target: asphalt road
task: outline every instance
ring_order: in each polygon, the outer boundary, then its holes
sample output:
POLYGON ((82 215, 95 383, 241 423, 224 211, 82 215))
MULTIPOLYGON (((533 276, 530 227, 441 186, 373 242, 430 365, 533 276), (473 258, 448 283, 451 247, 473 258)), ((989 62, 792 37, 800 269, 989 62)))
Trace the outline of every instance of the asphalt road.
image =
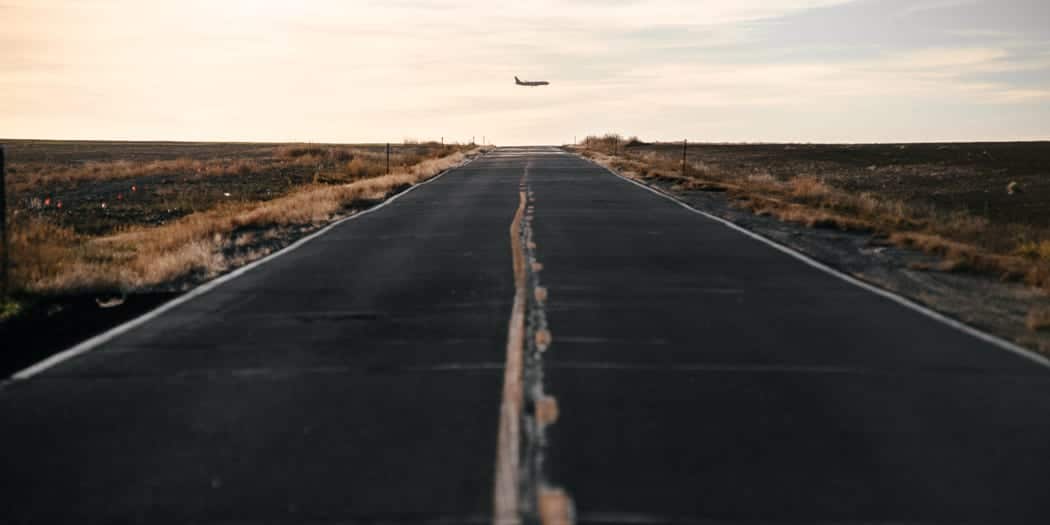
POLYGON ((835 277, 572 156, 549 149, 501 149, 209 291, 95 349, 0 390, 0 523, 486 523, 499 513, 493 506, 498 431, 507 406, 508 323, 523 280, 515 278, 514 257, 527 257, 529 309, 518 474, 525 522, 558 505, 535 508, 532 497, 557 492, 571 498, 577 521, 588 523, 1050 523, 1050 370, 835 277), (521 226, 524 255, 513 253, 509 229, 526 205, 521 226), (530 424, 542 412, 545 425, 530 424))

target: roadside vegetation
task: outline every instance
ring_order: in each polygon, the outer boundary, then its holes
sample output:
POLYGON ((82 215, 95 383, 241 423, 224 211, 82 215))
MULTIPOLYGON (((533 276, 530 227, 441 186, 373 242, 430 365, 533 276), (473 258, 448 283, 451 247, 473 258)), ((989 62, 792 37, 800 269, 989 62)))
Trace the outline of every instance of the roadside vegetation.
MULTIPOLYGON (((201 145, 196 149, 185 144, 103 143, 23 143, 8 146, 8 182, 11 249, 11 291, 14 298, 84 294, 122 294, 157 290, 176 291, 273 252, 302 235, 340 217, 372 205, 405 188, 429 178, 479 152, 474 146, 409 143, 393 147, 388 175, 385 146, 217 144, 201 145)), ((7 318, 20 312, 19 301, 6 300, 2 313, 7 318)))
MULTIPOLYGON (((582 154, 626 176, 644 181, 659 182, 677 192, 699 191, 724 192, 735 207, 810 227, 870 232, 875 242, 917 249, 940 257, 941 263, 915 269, 952 272, 978 272, 1009 281, 1018 281, 1050 292, 1050 204, 1045 160, 1050 158, 1050 144, 872 145, 690 145, 687 161, 682 162, 682 144, 647 144, 635 138, 610 135, 587 137, 578 148, 582 154)), ((1043 310, 1031 312, 1027 324, 1032 331, 1050 328, 1050 314, 1043 310)))

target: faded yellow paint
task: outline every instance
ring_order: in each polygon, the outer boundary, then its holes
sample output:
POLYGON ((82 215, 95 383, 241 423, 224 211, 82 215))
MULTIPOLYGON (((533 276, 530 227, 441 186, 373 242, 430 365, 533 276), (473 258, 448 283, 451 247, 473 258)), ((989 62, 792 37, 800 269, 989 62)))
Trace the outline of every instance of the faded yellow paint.
POLYGON ((542 304, 546 303, 549 295, 547 288, 543 287, 537 287, 534 291, 534 295, 535 299, 538 303, 542 304))
POLYGON ((574 512, 573 505, 571 500, 564 490, 559 488, 541 487, 538 496, 538 505, 541 525, 572 525, 574 522, 574 512))
POLYGON ((493 525, 517 525, 521 524, 518 483, 520 466, 520 427, 523 399, 522 375, 525 336, 526 290, 525 254, 521 244, 521 233, 526 197, 523 191, 519 193, 519 206, 510 227, 510 236, 515 285, 515 295, 509 324, 506 361, 497 447, 493 515, 493 525))
POLYGON ((553 423, 557 421, 559 414, 558 404, 556 398, 552 396, 545 396, 536 402, 535 413, 535 418, 538 425, 542 427, 553 423))
POLYGON ((541 351, 546 351, 550 345, 552 340, 552 335, 550 331, 546 329, 541 329, 536 332, 535 337, 535 341, 537 348, 541 351))

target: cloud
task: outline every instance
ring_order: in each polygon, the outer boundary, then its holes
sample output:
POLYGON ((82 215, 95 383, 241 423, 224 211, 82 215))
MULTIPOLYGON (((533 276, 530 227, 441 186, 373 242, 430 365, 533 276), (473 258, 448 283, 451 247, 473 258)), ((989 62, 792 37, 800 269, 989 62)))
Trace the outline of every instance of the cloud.
POLYGON ((958 7, 972 6, 978 4, 980 0, 927 0, 925 1, 915 2, 901 10, 899 14, 903 16, 909 16, 918 14, 926 11, 930 11, 960 8, 958 7))
MULTIPOLYGON (((989 3, 981 0, 916 3, 902 0, 826 0, 654 1, 538 0, 503 5, 462 0, 370 2, 331 0, 199 0, 143 2, 128 0, 35 0, 4 3, 11 24, 0 45, 0 133, 15 136, 118 137, 259 140, 395 140, 406 137, 490 135, 511 142, 551 142, 576 130, 605 131, 597 127, 640 126, 622 131, 653 136, 688 134, 701 111, 735 124, 725 135, 746 133, 730 115, 739 114, 754 140, 791 136, 801 113, 824 117, 803 127, 815 137, 864 140, 864 130, 827 113, 836 106, 869 123, 872 137, 902 130, 891 120, 910 121, 917 108, 954 107, 977 115, 979 106, 1030 105, 1036 115, 1048 89, 1050 30, 1030 25, 1023 16, 987 14, 989 3), (514 75, 552 80, 551 88, 524 90, 509 82, 514 75)), ((1050 134, 1046 125, 1028 117, 1016 125, 1027 135, 1050 134)), ((1015 11, 1045 9, 1025 0, 1014 0, 1015 11)), ((944 133, 962 129, 945 110, 944 133)))

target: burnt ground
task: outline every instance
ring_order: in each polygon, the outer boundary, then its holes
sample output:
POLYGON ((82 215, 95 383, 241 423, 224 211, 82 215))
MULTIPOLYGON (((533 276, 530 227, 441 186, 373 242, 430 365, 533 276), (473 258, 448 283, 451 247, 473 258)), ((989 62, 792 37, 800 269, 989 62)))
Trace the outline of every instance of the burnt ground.
MULTIPOLYGON (((55 141, 2 141, 6 146, 9 177, 9 201, 17 211, 42 217, 85 235, 103 235, 130 225, 161 225, 190 214, 225 204, 264 201, 279 197, 308 183, 347 183, 351 178, 331 179, 345 161, 329 161, 324 164, 290 163, 273 155, 284 143, 218 143, 55 141), (230 168, 229 173, 217 175, 177 170, 126 178, 56 181, 41 185, 19 184, 20 174, 41 169, 74 168, 91 163, 169 161, 178 159, 216 161, 230 168)), ((393 166, 402 155, 419 155, 426 152, 428 146, 422 144, 392 145, 393 166)), ((358 145, 311 144, 323 147, 348 147, 374 155, 382 155, 386 147, 382 144, 358 145)))
MULTIPOLYGON (((42 162, 72 166, 91 161, 100 162, 123 160, 146 161, 186 158, 201 160, 220 158, 259 159, 272 156, 273 149, 291 144, 282 143, 163 142, 85 141, 14 140, 0 139, 0 143, 6 146, 10 161, 31 163, 42 162)), ((385 151, 385 144, 340 144, 308 143, 309 146, 351 147, 376 153, 385 151)), ((426 144, 391 144, 392 152, 397 153, 408 151, 418 152, 426 148, 426 144)))
MULTIPOLYGON (((948 211, 965 211, 988 218, 991 222, 1014 222, 1044 226, 1050 225, 1050 142, 1021 142, 1015 143, 877 144, 820 145, 816 144, 689 144, 689 160, 699 160, 714 166, 747 171, 765 172, 782 179, 800 175, 817 175, 833 186, 856 192, 870 192, 881 197, 929 205, 948 211), (1009 194, 1005 188, 1014 181, 1022 191, 1009 194)), ((648 145, 626 148, 630 152, 653 151, 680 157, 682 147, 681 143, 648 145)))
POLYGON ((103 162, 121 160, 150 161, 155 160, 171 160, 179 158, 203 159, 225 157, 252 158, 262 158, 270 156, 273 148, 282 145, 277 143, 219 143, 197 142, 134 142, 112 141, 60 141, 38 140, 3 140, 10 158, 17 162, 34 163, 39 162, 75 166, 85 162, 103 162))

